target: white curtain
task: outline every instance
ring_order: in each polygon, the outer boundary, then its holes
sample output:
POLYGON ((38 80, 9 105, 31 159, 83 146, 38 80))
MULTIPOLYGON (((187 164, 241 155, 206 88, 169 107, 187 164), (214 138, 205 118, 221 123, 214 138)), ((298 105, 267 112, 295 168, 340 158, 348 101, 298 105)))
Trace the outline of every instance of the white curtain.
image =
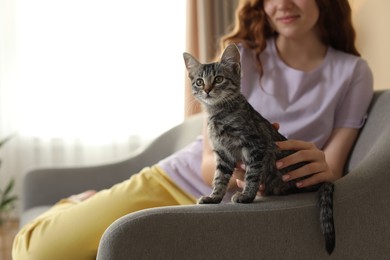
POLYGON ((0 172, 0 187, 4 186, 8 179, 17 178, 17 191, 20 191, 20 178, 29 168, 47 166, 64 166, 107 163, 125 158, 137 147, 163 131, 181 122, 184 116, 184 68, 182 54, 185 48, 185 0, 160 1, 94 0, 0 0, 0 138, 17 131, 17 136, 0 150, 0 157, 3 162, 0 172))

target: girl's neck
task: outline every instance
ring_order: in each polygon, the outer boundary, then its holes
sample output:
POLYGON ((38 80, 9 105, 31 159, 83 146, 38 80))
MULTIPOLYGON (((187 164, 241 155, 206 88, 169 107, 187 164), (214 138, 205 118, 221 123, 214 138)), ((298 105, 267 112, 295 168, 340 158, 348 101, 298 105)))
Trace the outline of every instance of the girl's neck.
POLYGON ((294 39, 286 38, 282 36, 278 36, 275 41, 276 48, 280 57, 289 67, 306 72, 310 72, 319 66, 323 61, 325 57, 327 52, 328 46, 321 42, 318 37, 308 37, 304 39, 294 39))

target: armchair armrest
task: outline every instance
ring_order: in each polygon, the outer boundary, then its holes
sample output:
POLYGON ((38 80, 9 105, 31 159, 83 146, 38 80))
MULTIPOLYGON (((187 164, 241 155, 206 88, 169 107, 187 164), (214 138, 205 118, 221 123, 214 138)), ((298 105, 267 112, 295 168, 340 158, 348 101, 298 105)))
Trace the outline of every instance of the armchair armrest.
POLYGON ((316 217, 315 194, 300 194, 286 197, 277 197, 267 198, 252 204, 236 205, 232 204, 208 205, 201 205, 159 208, 140 211, 126 216, 116 221, 107 229, 100 242, 97 259, 229 259, 278 259, 273 253, 281 251, 282 259, 288 254, 291 258, 309 256, 302 251, 310 245, 315 253, 312 257, 319 255, 326 254, 318 220, 316 217))
POLYGON ((115 183, 130 177, 131 169, 135 169, 140 167, 135 159, 133 159, 106 165, 87 167, 48 168, 36 169, 30 171, 23 177, 22 200, 22 212, 33 207, 45 205, 52 205, 59 200, 72 194, 76 194, 89 189, 94 189, 98 190, 109 187, 115 183))
POLYGON ((34 207, 52 205, 59 200, 72 194, 76 194, 83 191, 90 189, 100 190, 109 187, 128 178, 133 174, 138 172, 144 167, 153 165, 163 158, 182 148, 193 140, 202 130, 202 123, 204 115, 199 114, 188 119, 159 136, 150 143, 136 151, 126 160, 104 165, 85 167, 47 168, 31 170, 24 175, 22 186, 22 212, 34 207))

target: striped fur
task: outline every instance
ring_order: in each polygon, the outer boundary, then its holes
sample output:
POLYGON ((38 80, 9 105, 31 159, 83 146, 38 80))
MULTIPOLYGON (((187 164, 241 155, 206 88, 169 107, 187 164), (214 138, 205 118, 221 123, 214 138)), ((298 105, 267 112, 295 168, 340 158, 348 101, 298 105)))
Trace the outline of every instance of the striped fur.
POLYGON ((335 235, 332 204, 334 187, 332 183, 325 183, 306 188, 298 189, 295 184, 299 179, 287 182, 282 181, 281 176, 285 173, 302 166, 303 164, 296 165, 280 170, 276 169, 276 161, 296 151, 280 151, 274 142, 286 140, 286 138, 273 128, 271 123, 260 115, 247 101, 241 93, 240 86, 241 75, 240 54, 236 46, 232 44, 225 49, 220 61, 213 63, 203 64, 197 61, 194 57, 187 53, 183 55, 192 85, 192 93, 204 106, 208 114, 208 122, 209 136, 215 152, 217 164, 214 179, 212 193, 208 196, 203 196, 198 200, 198 204, 220 203, 226 193, 228 185, 237 162, 242 160, 246 166, 245 181, 246 185, 242 192, 238 192, 231 198, 234 203, 251 203, 255 199, 260 183, 264 183, 266 195, 285 195, 293 193, 314 191, 319 190, 320 222, 326 242, 326 249, 330 255, 335 245, 335 235))

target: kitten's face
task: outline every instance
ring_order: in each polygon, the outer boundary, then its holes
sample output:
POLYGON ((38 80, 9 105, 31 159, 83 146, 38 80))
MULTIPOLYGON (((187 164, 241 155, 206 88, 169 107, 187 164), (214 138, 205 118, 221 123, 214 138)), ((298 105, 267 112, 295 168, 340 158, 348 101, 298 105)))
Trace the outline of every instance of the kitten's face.
POLYGON ((228 101, 236 96, 236 94, 240 93, 240 55, 236 45, 229 45, 225 50, 219 62, 204 64, 199 63, 194 57, 187 53, 183 54, 191 82, 192 87, 193 96, 206 105, 213 105, 228 101))

